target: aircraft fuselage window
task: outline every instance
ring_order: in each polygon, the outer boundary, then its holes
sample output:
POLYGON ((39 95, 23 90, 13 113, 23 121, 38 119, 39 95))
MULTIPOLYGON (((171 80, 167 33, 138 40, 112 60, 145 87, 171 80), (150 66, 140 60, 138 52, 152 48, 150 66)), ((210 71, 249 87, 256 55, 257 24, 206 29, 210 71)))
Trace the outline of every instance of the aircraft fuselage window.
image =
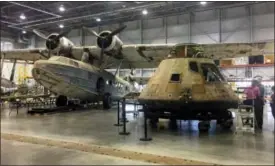
POLYGON ((79 67, 78 63, 74 61, 70 60, 69 59, 69 63, 74 66, 77 67, 79 67))
POLYGON ((213 64, 210 64, 205 63, 201 64, 202 73, 205 79, 205 81, 210 82, 223 82, 225 79, 224 78, 217 67, 213 64))
POLYGON ((199 72, 199 71, 198 67, 197 62, 189 62, 189 68, 190 70, 195 72, 199 72))
POLYGON ((78 63, 73 61, 74 66, 79 67, 78 63))
POLYGON ((172 74, 170 80, 172 82, 179 82, 180 80, 180 74, 172 74))

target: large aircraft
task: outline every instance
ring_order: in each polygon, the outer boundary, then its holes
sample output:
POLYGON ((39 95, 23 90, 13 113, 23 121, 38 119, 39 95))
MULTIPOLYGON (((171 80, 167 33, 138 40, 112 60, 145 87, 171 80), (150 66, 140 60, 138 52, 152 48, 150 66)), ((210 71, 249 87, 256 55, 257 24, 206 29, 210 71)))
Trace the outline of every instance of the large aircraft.
MULTIPOLYGON (((13 59, 31 61, 35 61, 32 73, 35 80, 53 92, 59 95, 56 101, 57 106, 67 105, 67 97, 78 98, 84 101, 89 101, 102 100, 105 108, 110 108, 112 99, 117 99, 126 95, 134 88, 130 82, 108 72, 103 69, 112 67, 125 68, 149 68, 156 67, 162 60, 166 58, 174 44, 146 44, 124 45, 122 41, 118 38, 117 34, 123 30, 126 26, 124 26, 113 31, 103 31, 98 34, 86 28, 85 29, 93 34, 97 37, 96 42, 96 46, 76 46, 68 39, 64 36, 69 32, 59 33, 53 33, 47 36, 34 29, 34 33, 46 40, 45 48, 23 49, 19 49, 1 52, 1 58, 8 59, 13 59)), ((253 44, 248 43, 238 44, 222 44, 196 45, 196 48, 201 49, 205 55, 210 55, 214 58, 230 57, 248 55, 257 55, 262 54, 266 51, 264 47, 266 46, 264 42, 253 44)))

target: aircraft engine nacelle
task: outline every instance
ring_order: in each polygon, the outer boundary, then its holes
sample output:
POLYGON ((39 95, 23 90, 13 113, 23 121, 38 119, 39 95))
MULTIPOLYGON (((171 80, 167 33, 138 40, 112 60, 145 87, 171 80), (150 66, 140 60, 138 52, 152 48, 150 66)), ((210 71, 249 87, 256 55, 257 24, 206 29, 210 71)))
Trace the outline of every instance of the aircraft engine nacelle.
MULTIPOLYGON (((121 53, 123 42, 115 35, 106 39, 99 38, 98 36, 97 41, 97 46, 102 49, 104 49, 104 53, 110 56, 112 56, 117 59, 122 59, 123 57, 121 53)), ((99 36, 104 37, 110 34, 112 32, 108 31, 104 31, 100 33, 99 36)))
POLYGON ((53 53, 58 54, 56 53, 60 54, 69 55, 71 52, 71 50, 74 45, 70 40, 65 37, 63 37, 57 38, 58 34, 52 33, 54 34, 49 35, 46 41, 46 48, 52 52, 53 53))

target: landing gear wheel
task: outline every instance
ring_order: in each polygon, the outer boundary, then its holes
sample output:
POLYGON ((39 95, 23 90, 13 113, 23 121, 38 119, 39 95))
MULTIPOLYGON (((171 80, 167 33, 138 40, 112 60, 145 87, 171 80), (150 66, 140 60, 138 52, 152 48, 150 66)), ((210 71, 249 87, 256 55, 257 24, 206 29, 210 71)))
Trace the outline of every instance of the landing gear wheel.
POLYGON ((112 99, 110 94, 105 94, 103 97, 103 108, 106 109, 110 109, 112 105, 112 99))
POLYGON ((199 131, 205 132, 209 130, 210 126, 210 122, 208 121, 202 121, 198 123, 198 127, 199 131))
POLYGON ((225 118, 217 120, 217 124, 219 124, 223 129, 227 130, 231 129, 231 128, 233 124, 233 116, 231 111, 227 111, 227 115, 226 113, 225 118))
POLYGON ((227 120, 226 120, 222 122, 220 122, 220 126, 224 129, 227 130, 231 129, 231 128, 233 124, 233 120, 231 119, 227 120))
POLYGON ((67 97, 62 95, 61 95, 57 97, 56 102, 56 106, 58 107, 62 106, 66 106, 67 104, 67 97))

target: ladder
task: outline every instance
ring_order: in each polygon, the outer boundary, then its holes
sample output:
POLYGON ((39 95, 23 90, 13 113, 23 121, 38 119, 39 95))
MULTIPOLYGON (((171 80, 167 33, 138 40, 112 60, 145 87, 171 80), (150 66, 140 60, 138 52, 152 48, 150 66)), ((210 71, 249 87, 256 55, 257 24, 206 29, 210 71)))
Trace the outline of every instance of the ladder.
MULTIPOLYGON (((253 100, 252 105, 246 105, 241 101, 240 100, 236 114, 236 129, 235 131, 236 133, 241 132, 250 132, 254 134, 255 134, 256 129, 256 125, 254 124, 258 124, 256 122, 255 113, 254 102, 253 100)), ((238 90, 236 91, 239 91, 239 87, 238 90)))

